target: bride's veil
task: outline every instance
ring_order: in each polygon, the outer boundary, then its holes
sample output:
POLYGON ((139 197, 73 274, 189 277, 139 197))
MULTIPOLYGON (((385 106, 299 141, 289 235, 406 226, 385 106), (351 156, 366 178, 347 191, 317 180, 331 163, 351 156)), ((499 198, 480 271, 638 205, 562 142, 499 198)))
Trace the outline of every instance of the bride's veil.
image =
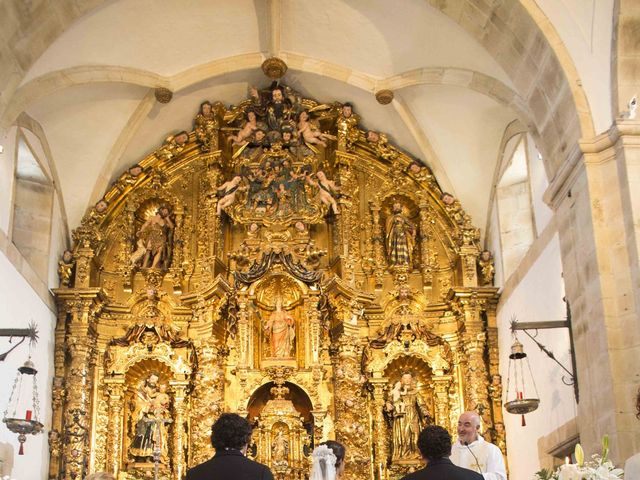
POLYGON ((312 456, 312 466, 310 480, 336 480, 336 461, 337 459, 331 448, 325 445, 321 445, 314 449, 312 456))

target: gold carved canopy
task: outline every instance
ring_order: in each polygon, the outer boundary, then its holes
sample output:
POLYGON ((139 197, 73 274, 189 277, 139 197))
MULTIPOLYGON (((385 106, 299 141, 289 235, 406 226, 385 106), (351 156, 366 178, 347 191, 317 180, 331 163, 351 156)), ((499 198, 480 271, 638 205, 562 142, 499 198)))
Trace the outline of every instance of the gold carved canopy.
POLYGON ((255 427, 248 455, 270 466, 278 478, 306 478, 313 447, 325 439, 338 439, 347 449, 346 478, 397 478, 421 465, 415 442, 419 429, 433 422, 454 431, 459 413, 468 408, 480 412, 486 438, 504 447, 495 311, 497 300, 491 254, 480 249, 478 232, 456 198, 441 190, 429 167, 393 146, 383 132, 363 130, 355 105, 335 103, 321 104, 282 84, 250 90, 247 99, 234 108, 219 102, 202 102, 189 130, 172 134, 158 149, 121 174, 99 203, 92 207, 74 233, 74 246, 60 261, 61 287, 55 291, 59 310, 56 338, 50 477, 80 480, 93 471, 110 471, 120 479, 183 478, 188 468, 211 457, 210 426, 221 412, 230 411, 246 416, 255 427))

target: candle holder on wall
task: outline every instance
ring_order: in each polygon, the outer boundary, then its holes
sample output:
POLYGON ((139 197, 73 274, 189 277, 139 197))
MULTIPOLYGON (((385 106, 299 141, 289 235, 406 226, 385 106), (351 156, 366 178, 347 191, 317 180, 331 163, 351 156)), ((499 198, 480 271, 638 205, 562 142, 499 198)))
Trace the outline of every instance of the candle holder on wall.
POLYGON ((508 413, 514 414, 518 414, 522 416, 522 426, 526 426, 525 414, 535 411, 538 407, 540 402, 539 396, 531 370, 527 355, 524 351, 523 345, 514 334, 515 340, 511 347, 511 353, 509 356, 509 365, 504 406, 508 413), (510 389, 512 380, 515 391, 514 390, 515 397, 510 401, 510 389), (535 396, 528 396, 530 389, 527 388, 530 383, 535 391, 535 396))
POLYGON ((18 434, 18 440, 20 444, 19 451, 19 455, 24 455, 24 445, 28 435, 35 435, 42 432, 44 428, 43 424, 39 421, 40 413, 40 407, 37 386, 37 371, 30 356, 25 363, 18 370, 18 374, 15 379, 7 407, 3 416, 3 421, 9 430, 18 434), (20 417, 21 407, 25 412, 24 418, 20 417), (30 399, 24 400, 25 395, 30 395, 30 399))

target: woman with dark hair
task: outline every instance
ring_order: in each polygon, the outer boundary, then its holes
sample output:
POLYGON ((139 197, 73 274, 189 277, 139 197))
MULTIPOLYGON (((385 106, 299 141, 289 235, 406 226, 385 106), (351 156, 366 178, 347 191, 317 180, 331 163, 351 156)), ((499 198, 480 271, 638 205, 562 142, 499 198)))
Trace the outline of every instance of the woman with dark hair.
MULTIPOLYGON (((636 453, 626 461, 624 471, 624 478, 629 480, 633 480, 640 479, 640 453, 636 453)), ((636 416, 640 421, 640 387, 636 397, 636 416)))
POLYGON ((345 463, 345 455, 346 451, 344 446, 340 442, 329 440, 318 445, 314 450, 312 454, 312 467, 310 480, 338 480, 344 471, 345 463))

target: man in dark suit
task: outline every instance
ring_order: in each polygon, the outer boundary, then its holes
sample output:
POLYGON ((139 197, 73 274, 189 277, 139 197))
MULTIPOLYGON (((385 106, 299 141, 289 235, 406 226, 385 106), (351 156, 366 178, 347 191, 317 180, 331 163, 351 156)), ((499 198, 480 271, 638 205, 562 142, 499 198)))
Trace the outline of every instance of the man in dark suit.
POLYGON ((212 427, 211 441, 216 453, 213 458, 191 469, 187 473, 186 480, 273 480, 273 475, 268 467, 245 457, 247 449, 251 436, 252 428, 247 420, 236 414, 223 413, 212 427))
POLYGON ((451 437, 445 428, 438 426, 428 426, 419 434, 418 441, 418 447, 427 464, 425 468, 409 475, 405 476, 402 480, 483 480, 483 476, 476 472, 456 466, 449 459, 452 446, 451 437))

